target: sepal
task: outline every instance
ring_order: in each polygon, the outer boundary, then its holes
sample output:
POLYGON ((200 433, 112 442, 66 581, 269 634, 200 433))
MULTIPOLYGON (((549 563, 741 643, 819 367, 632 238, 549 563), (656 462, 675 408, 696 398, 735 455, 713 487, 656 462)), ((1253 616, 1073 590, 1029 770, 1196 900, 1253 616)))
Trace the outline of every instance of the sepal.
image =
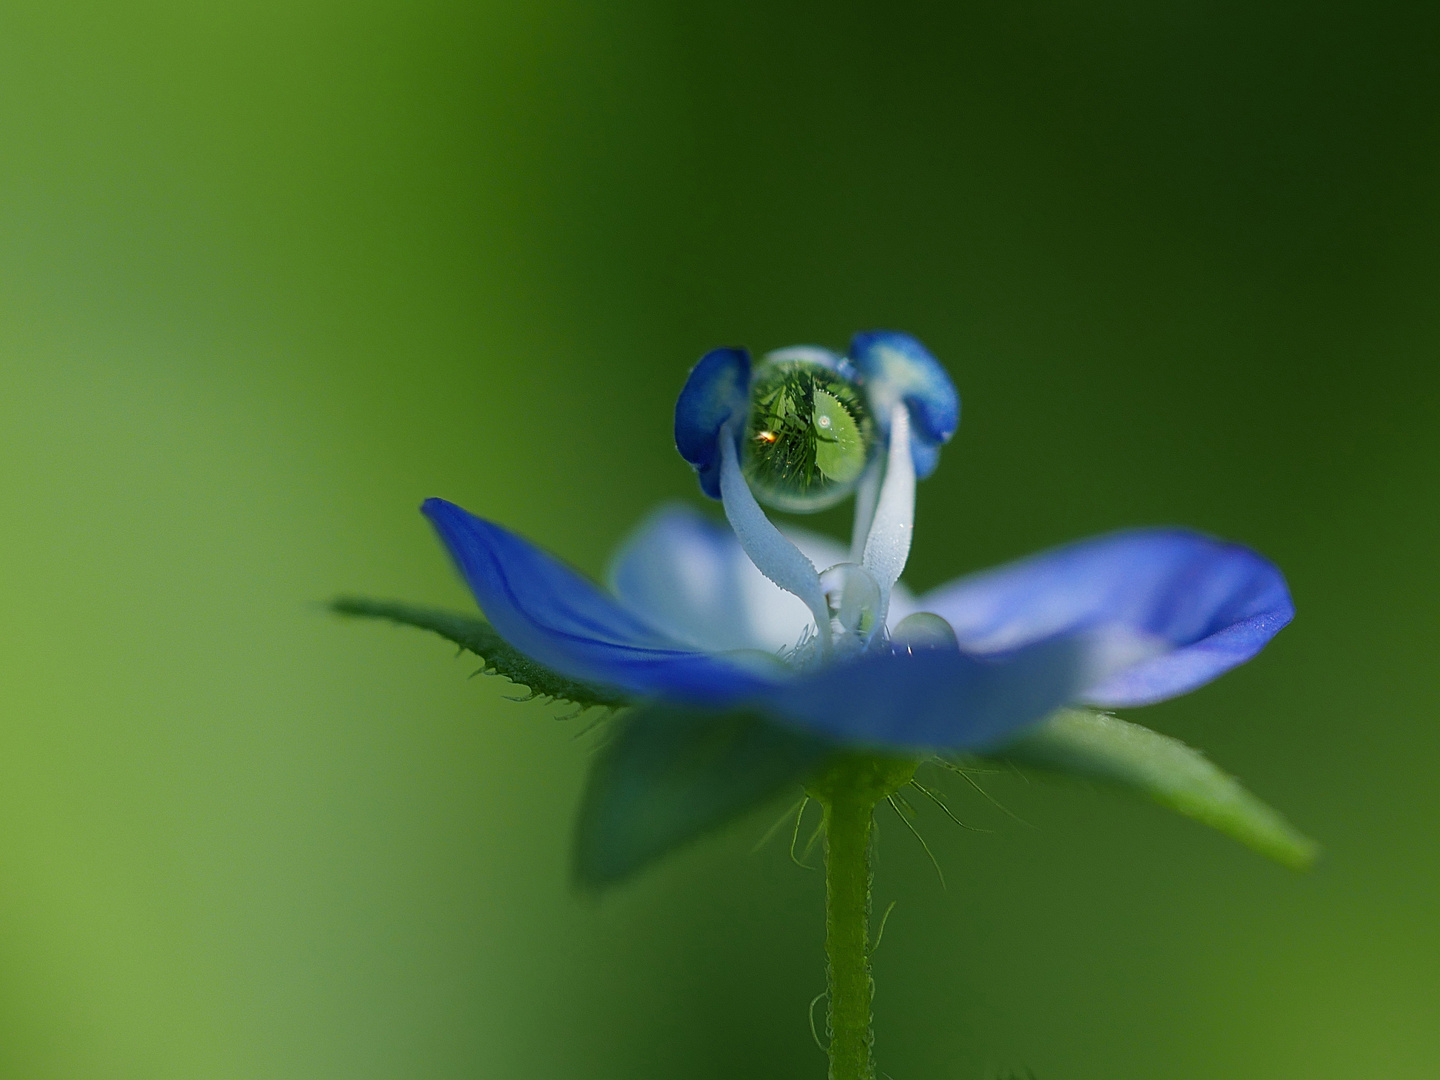
POLYGON ((855 334, 851 341, 850 357, 862 375, 869 403, 882 432, 888 437, 889 419, 894 407, 904 402, 911 417, 912 452, 917 478, 927 478, 937 468, 940 447, 954 435, 959 423, 960 399, 949 374, 923 345, 910 335, 895 331, 875 330, 855 334))
POLYGON ((597 890, 619 883, 682 844, 714 830, 809 776, 834 749, 829 742, 771 724, 748 713, 706 713, 653 703, 617 718, 612 735, 600 750, 590 770, 577 821, 573 853, 574 875, 581 886, 597 890))
POLYGON ((719 441, 722 428, 729 419, 743 421, 748 405, 750 374, 750 356, 744 348, 717 348, 705 354, 692 370, 676 404, 675 415, 675 443, 682 457, 696 469, 702 491, 712 499, 720 499, 719 475, 721 459, 719 441))
POLYGON ((480 658, 484 663, 483 673, 498 675, 528 688, 533 696, 565 701, 586 708, 595 706, 616 709, 630 703, 627 696, 613 689, 569 678, 544 666, 505 642, 494 628, 485 619, 417 605, 355 597, 340 597, 331 602, 330 609, 340 615, 374 618, 430 631, 480 658))
POLYGON ((1261 854, 1299 871, 1308 868, 1318 856, 1318 845, 1295 829, 1285 818, 1196 751, 1177 740, 1107 714, 1066 708, 991 756, 1018 765, 1071 776, 1108 782, 1147 796, 1157 802, 1232 837, 1261 854))

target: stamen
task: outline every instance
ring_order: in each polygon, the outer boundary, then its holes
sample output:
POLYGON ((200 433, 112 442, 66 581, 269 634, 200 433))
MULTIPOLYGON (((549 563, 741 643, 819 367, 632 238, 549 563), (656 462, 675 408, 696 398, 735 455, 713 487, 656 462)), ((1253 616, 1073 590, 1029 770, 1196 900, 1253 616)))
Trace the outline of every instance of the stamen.
POLYGON ((885 626, 891 589, 898 580, 908 559, 913 529, 916 481, 912 456, 908 408, 902 403, 895 406, 891 416, 889 445, 884 478, 874 516, 864 547, 862 565, 872 573, 881 589, 878 625, 885 626))
POLYGON ((861 563, 866 542, 874 517, 884 474, 884 461, 877 454, 867 468, 857 488, 850 555, 850 562, 861 563))
POLYGON ((774 526, 755 499, 740 468, 735 443, 733 421, 723 427, 720 435, 722 459, 720 485, 722 501, 727 518, 744 551, 761 573, 780 588, 800 598, 814 615, 823 653, 829 653, 831 642, 830 613, 818 572, 812 562, 774 526))

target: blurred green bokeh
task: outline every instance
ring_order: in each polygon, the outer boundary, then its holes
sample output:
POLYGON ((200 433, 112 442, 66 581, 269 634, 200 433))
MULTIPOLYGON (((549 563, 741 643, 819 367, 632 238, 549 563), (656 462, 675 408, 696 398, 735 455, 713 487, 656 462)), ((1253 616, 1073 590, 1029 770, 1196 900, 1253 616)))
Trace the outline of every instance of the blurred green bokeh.
POLYGON ((568 888, 565 851, 589 744, 539 704, 516 706, 423 635, 327 618, 318 603, 341 590, 468 605, 415 507, 437 494, 509 523, 594 573, 636 518, 662 499, 699 497, 669 438, 670 407, 689 363, 714 344, 844 343, 853 329, 884 324, 916 332, 951 367, 966 403, 961 432, 922 495, 910 580, 918 586, 1065 539, 1130 523, 1184 522, 1257 545, 1289 573, 1301 616, 1255 664, 1184 700, 1129 715, 1202 746, 1327 846, 1320 869, 1297 877, 1194 825, 1099 792, 994 777, 993 792, 1031 828, 956 790, 961 816, 993 834, 964 833, 929 813, 923 827, 950 879, 944 892, 909 834, 884 818, 877 903, 899 900, 877 959, 879 1061, 898 1080, 979 1078, 1029 1066, 1040 1080, 1433 1077, 1440 1066, 1440 664, 1440 64, 1440 6, 1417 3, 706 3, 83 3, 6 0, 0 14, 0 1075, 31 1078, 818 1077, 804 1006, 821 986, 821 884, 774 848, 748 853, 769 820, 761 814, 596 904, 568 888))

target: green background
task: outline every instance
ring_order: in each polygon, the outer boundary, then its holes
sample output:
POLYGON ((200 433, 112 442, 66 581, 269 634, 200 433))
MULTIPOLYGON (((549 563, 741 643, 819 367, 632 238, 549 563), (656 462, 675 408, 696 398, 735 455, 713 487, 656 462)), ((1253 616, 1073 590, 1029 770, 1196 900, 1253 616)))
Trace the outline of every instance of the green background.
POLYGON ((956 789, 969 834, 922 810, 948 889, 894 818, 883 818, 877 903, 899 899, 877 959, 879 1063, 896 1080, 987 1077, 1028 1066, 1039 1080, 1433 1077, 1440 1066, 1440 676, 1440 305, 1440 6, 1418 3, 771 3, 111 2, 0 0, 0 1074, 35 1078, 822 1077, 804 1006, 822 986, 820 877, 791 865, 782 842, 750 854, 770 815, 758 814, 598 903, 568 886, 566 844, 590 743, 541 704, 518 705, 425 635, 328 618, 319 603, 340 590, 469 605, 415 507, 436 494, 508 523, 594 573, 636 518, 662 499, 700 499, 670 440, 670 409, 688 366, 711 345, 832 344, 877 324, 914 331, 950 366, 966 402, 961 432, 921 494, 910 581, 919 587, 1062 540, 1133 523, 1183 522, 1256 545, 1288 572, 1301 615, 1257 662, 1189 698, 1127 715, 1202 746, 1326 845, 1317 870, 1295 876, 1192 824, 1101 791, 993 777, 992 792, 1029 827, 956 789))

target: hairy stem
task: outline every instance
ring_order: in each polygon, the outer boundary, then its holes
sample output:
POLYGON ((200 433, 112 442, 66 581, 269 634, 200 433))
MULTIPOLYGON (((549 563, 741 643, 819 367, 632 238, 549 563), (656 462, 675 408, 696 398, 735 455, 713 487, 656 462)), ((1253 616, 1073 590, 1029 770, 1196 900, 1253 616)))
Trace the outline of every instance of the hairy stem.
POLYGON ((846 754, 838 759, 810 786, 810 793, 825 806, 826 930, 830 1080, 873 1080, 875 1073, 872 1052, 872 1004, 874 989, 869 963, 872 871, 871 849, 874 807, 914 775, 915 762, 846 754))

